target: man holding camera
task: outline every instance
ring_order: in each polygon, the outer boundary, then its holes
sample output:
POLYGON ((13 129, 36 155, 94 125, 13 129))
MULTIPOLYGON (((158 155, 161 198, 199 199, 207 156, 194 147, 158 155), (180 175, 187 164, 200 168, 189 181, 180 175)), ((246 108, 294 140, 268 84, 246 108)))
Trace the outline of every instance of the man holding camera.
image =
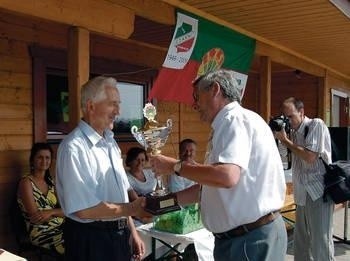
POLYGON ((291 129, 290 139, 283 128, 279 131, 275 131, 275 137, 281 141, 292 153, 293 186, 294 190, 294 199, 297 206, 296 211, 296 221, 294 231, 294 252, 295 260, 301 261, 305 260, 329 261, 334 259, 334 247, 332 238, 333 234, 333 219, 334 203, 329 197, 325 203, 323 197, 324 186, 323 179, 324 173, 326 172, 322 162, 318 157, 322 157, 328 164, 331 160, 331 143, 329 131, 325 123, 320 119, 311 119, 304 115, 304 105, 302 101, 292 97, 285 99, 282 105, 282 113, 289 120, 291 129))

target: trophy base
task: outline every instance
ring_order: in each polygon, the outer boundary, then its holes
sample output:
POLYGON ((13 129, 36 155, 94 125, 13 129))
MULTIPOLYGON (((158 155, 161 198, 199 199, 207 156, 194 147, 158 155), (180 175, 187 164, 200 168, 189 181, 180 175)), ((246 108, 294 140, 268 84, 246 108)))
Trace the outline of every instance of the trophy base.
POLYGON ((175 211, 180 209, 180 207, 177 202, 176 196, 174 194, 170 193, 165 193, 162 195, 158 195, 162 193, 157 193, 153 192, 146 195, 146 205, 145 210, 153 215, 161 215, 170 212, 175 211))

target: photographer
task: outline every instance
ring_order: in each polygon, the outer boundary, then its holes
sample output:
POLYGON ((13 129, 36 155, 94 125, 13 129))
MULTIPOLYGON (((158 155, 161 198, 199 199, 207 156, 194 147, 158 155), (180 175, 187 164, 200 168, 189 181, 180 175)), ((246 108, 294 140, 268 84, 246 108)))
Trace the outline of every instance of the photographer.
POLYGON ((282 109, 283 115, 289 119, 291 130, 291 138, 289 139, 283 127, 280 131, 275 131, 275 137, 281 141, 292 153, 293 184, 294 192, 294 199, 297 206, 296 211, 296 221, 294 231, 294 252, 295 260, 310 260, 325 261, 334 260, 334 247, 332 237, 333 233, 332 229, 333 221, 334 204, 330 198, 325 203, 322 198, 324 189, 323 178, 325 171, 322 161, 318 159, 320 156, 328 163, 331 159, 331 144, 330 135, 327 127, 321 119, 311 119, 304 115, 304 105, 302 101, 292 97, 285 100, 282 105, 282 109))

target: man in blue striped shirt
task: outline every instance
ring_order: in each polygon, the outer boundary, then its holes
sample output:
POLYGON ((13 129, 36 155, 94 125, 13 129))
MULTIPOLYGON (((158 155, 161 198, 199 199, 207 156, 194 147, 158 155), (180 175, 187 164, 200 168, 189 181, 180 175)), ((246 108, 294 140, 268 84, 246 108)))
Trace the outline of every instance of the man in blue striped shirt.
POLYGON ((334 260, 334 247, 332 238, 333 232, 333 220, 334 202, 329 198, 325 203, 322 196, 324 189, 323 177, 326 172, 322 162, 319 158, 321 156, 328 164, 331 160, 331 141, 329 131, 323 120, 317 118, 313 119, 308 118, 304 113, 304 105, 302 101, 292 97, 285 99, 282 105, 282 113, 289 119, 291 127, 291 134, 289 138, 284 129, 275 133, 275 137, 281 141, 292 153, 293 186, 294 192, 294 199, 297 206, 296 211, 296 221, 294 231, 294 252, 295 260, 302 261, 306 260, 329 261, 334 260))

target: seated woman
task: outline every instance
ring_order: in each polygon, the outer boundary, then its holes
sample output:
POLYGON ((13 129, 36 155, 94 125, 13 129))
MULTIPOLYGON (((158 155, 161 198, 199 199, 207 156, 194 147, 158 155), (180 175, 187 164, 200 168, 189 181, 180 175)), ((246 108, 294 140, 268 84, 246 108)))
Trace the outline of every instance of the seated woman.
POLYGON ((125 163, 128 168, 127 173, 128 179, 131 186, 138 195, 145 195, 155 190, 157 184, 157 180, 154 174, 151 169, 145 169, 145 163, 149 160, 146 152, 143 148, 137 147, 133 147, 128 150, 125 163))
POLYGON ((54 250, 60 254, 64 253, 62 224, 64 215, 62 211, 59 207, 52 178, 49 171, 51 165, 53 152, 49 144, 45 143, 35 143, 31 149, 30 160, 30 174, 22 178, 20 181, 17 193, 17 201, 22 211, 32 244, 45 248, 54 250))

